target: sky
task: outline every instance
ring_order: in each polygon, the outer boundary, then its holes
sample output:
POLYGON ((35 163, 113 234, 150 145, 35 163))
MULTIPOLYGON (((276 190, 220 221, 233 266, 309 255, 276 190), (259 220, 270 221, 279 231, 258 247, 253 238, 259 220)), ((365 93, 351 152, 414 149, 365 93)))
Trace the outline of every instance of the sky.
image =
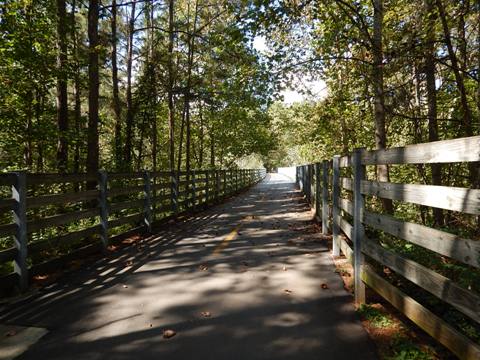
MULTIPOLYGON (((300 78, 298 82, 302 83, 305 88, 311 92, 311 95, 302 94, 302 93, 293 88, 288 88, 280 92, 284 99, 283 102, 288 105, 292 104, 296 102, 301 102, 308 99, 320 100, 326 97, 328 93, 328 89, 326 83, 322 80, 312 80, 305 78, 300 78)), ((253 40, 253 46, 258 52, 263 53, 268 53, 268 46, 265 37, 261 36, 256 36, 253 40)))

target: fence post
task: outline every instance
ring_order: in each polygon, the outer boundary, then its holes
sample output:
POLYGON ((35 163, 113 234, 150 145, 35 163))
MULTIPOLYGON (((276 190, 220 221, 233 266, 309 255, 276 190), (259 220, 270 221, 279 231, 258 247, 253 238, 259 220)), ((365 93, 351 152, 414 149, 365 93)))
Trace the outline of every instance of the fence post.
POLYGON ((300 165, 298 169, 299 176, 299 180, 298 184, 300 191, 302 187, 302 165, 300 165))
POLYGON ((193 169, 191 173, 192 191, 192 206, 194 212, 196 209, 196 171, 194 170, 193 169))
POLYGON ((222 199, 225 199, 227 196, 227 170, 223 170, 223 194, 222 199))
POLYGON ((309 164, 305 165, 305 182, 304 191, 306 198, 308 204, 310 204, 310 196, 309 191, 310 187, 309 182, 309 164))
POLYGON ((100 219, 101 232, 100 236, 104 250, 106 250, 109 244, 108 225, 108 205, 107 201, 108 191, 108 173, 103 170, 99 170, 99 197, 100 219))
POLYGON ((15 182, 12 186, 12 197, 16 202, 13 212, 14 217, 14 221, 17 226, 16 232, 14 238, 15 246, 17 250, 17 253, 14 260, 14 271, 18 276, 18 285, 21 292, 26 291, 28 287, 28 267, 27 263, 28 249, 28 237, 27 226, 26 205, 27 187, 26 180, 27 176, 25 172, 15 172, 15 182))
POLYGON ((215 185, 215 201, 217 202, 219 201, 220 193, 220 179, 219 170, 215 170, 215 180, 216 184, 215 185))
POLYGON ((364 198, 361 192, 361 183, 365 176, 365 168, 362 164, 361 159, 364 148, 354 149, 353 156, 354 188, 354 210, 353 217, 354 221, 353 228, 354 262, 354 285, 355 303, 358 305, 364 303, 366 299, 365 294, 365 286, 361 279, 361 274, 364 261, 361 248, 362 239, 364 235, 364 228, 362 223, 364 212, 364 198))
POLYGON ((303 166, 302 164, 299 168, 299 189, 302 190, 303 184, 303 166))
POLYGON ((309 200, 309 204, 311 207, 312 199, 312 182, 313 178, 312 173, 312 167, 310 163, 308 166, 308 186, 309 200))
POLYGON ((328 232, 329 206, 328 201, 329 196, 328 195, 328 182, 329 168, 329 164, 328 160, 324 160, 322 164, 322 233, 326 235, 328 232))
POLYGON ((310 166, 308 163, 306 166, 306 192, 307 202, 310 206, 311 195, 310 190, 311 192, 310 181, 310 166))
POLYGON ((210 191, 209 186, 209 176, 210 170, 206 170, 205 173, 205 204, 208 204, 209 200, 209 195, 210 191))
POLYGON ((333 235, 333 244, 332 248, 333 256, 339 256, 340 254, 339 242, 340 230, 339 222, 340 218, 339 200, 340 194, 340 183, 339 185, 340 177, 340 173, 339 162, 340 156, 336 154, 333 158, 333 170, 332 193, 332 213, 333 223, 332 227, 333 235))
POLYGON ((311 208, 314 208, 315 190, 315 185, 314 181, 315 169, 313 162, 310 166, 310 195, 311 199, 310 204, 311 202, 311 208))
POLYGON ((306 175, 306 166, 304 165, 302 165, 302 191, 305 196, 306 175))
POLYGON ((144 179, 144 193, 145 197, 144 210, 144 222, 147 229, 147 232, 150 233, 152 229, 151 225, 152 221, 152 212, 151 189, 151 181, 150 172, 148 171, 144 171, 143 175, 144 179))
POLYGON ((317 218, 321 218, 321 209, 320 205, 321 193, 320 170, 320 163, 316 162, 318 163, 315 163, 315 215, 317 218))
POLYGON ((235 170, 235 193, 238 193, 239 189, 238 176, 238 171, 240 170, 236 169, 235 170))
POLYGON ((176 171, 172 169, 171 174, 171 208, 172 212, 176 214, 178 211, 178 203, 177 184, 176 171))

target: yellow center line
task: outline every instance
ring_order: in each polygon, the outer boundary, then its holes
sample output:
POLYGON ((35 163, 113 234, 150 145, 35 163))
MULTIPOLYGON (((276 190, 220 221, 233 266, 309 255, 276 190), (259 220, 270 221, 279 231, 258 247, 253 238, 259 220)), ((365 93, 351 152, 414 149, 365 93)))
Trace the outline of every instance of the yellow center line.
POLYGON ((255 217, 249 215, 242 219, 239 224, 238 223, 235 227, 222 241, 213 251, 213 255, 218 255, 221 251, 227 247, 229 242, 233 240, 238 236, 239 232, 240 229, 247 220, 251 220, 255 217))

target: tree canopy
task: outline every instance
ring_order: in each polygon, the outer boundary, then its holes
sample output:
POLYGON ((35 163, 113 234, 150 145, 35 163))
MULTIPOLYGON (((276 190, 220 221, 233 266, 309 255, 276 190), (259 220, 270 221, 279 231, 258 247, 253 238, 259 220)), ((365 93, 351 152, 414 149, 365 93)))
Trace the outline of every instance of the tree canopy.
MULTIPOLYGON (((81 172, 104 168, 109 170, 214 168, 236 166, 254 153, 266 165, 274 167, 323 158, 361 146, 378 148, 479 134, 480 124, 480 8, 479 1, 426 0, 318 1, 246 1, 179 0, 91 1, 64 0, 50 1, 8 0, 1 4, 0 86, 0 162, 4 171, 21 168, 33 171, 81 172), (323 79, 328 95, 293 104, 281 102, 282 89, 309 92, 302 84, 307 79, 323 79), (266 49, 256 49, 253 43, 260 38, 265 39, 266 49)), ((441 183, 443 169, 433 167, 433 183, 441 183)), ((469 169, 469 179, 478 184, 478 165, 469 169)), ((388 179, 388 169, 378 168, 378 178, 388 179)))

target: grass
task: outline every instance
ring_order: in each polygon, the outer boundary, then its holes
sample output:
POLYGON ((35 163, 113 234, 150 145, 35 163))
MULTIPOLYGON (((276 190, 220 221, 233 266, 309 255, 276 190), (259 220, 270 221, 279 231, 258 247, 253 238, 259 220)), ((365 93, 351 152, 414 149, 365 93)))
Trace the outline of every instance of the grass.
POLYGON ((362 304, 357 311, 362 318, 369 321, 371 326, 378 328, 385 328, 393 325, 394 323, 389 316, 378 309, 367 304, 362 304))
MULTIPOLYGON (((431 339, 409 323, 404 321, 403 317, 387 304, 381 302, 368 304, 363 304, 356 310, 362 320, 362 324, 375 344, 377 349, 378 358, 382 360, 449 360, 454 357, 445 349, 437 344, 431 339)), ((351 291, 352 273, 353 269, 346 259, 335 259, 336 271, 342 278, 344 282, 345 288, 351 291)), ((378 297, 373 301, 379 301, 378 297)))
POLYGON ((422 349, 417 345, 412 342, 409 338, 404 336, 398 335, 393 340, 391 345, 391 349, 393 354, 390 356, 386 356, 384 360, 433 360, 437 358, 433 354, 422 349))

